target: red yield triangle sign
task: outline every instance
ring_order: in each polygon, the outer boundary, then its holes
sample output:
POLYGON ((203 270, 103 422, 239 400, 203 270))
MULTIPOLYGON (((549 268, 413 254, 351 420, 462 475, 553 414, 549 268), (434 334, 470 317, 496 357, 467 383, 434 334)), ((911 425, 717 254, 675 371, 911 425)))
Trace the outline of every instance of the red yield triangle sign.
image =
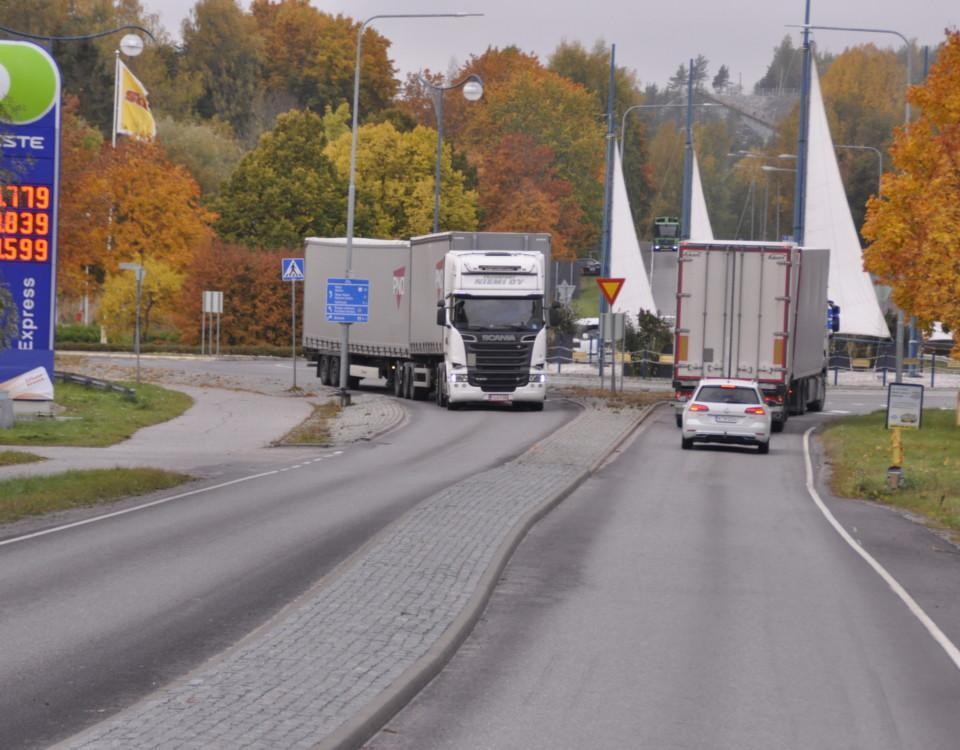
POLYGON ((625 278, 598 278, 597 283, 601 290, 609 305, 613 305, 625 281, 625 278))

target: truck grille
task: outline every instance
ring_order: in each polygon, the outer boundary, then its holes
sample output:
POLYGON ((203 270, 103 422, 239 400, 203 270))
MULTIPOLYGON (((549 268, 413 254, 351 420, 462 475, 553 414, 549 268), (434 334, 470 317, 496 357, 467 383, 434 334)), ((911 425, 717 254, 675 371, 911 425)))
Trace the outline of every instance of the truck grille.
POLYGON ((468 381, 470 385, 481 388, 485 392, 511 392, 529 382, 529 372, 531 357, 535 336, 525 336, 514 341, 502 341, 490 342, 465 340, 466 351, 470 360, 476 359, 474 365, 472 361, 468 366, 468 381))

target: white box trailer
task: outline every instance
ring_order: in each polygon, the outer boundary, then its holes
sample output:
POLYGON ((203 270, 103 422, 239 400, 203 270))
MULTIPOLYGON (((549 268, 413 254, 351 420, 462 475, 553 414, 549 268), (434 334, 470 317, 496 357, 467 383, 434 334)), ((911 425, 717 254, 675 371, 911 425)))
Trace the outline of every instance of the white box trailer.
POLYGON ((829 250, 802 247, 789 243, 734 242, 688 242, 681 243, 678 253, 677 299, 673 377, 678 415, 700 378, 719 377, 755 380, 760 385, 773 416, 775 430, 781 430, 789 414, 821 410, 825 401, 829 338, 827 329, 829 250))
MULTIPOLYGON (((547 275, 550 257, 549 234, 445 232, 402 241, 355 238, 352 245, 350 278, 369 280, 369 322, 352 324, 349 332, 350 387, 357 387, 362 378, 383 377, 398 396, 423 399, 431 391, 439 404, 454 408, 463 403, 478 401, 504 401, 542 408, 545 395, 547 275), (525 309, 527 329, 499 320, 525 309), (467 304, 475 314, 467 332, 459 314, 467 304), (480 317, 489 316, 488 325, 480 317)), ((326 320, 326 280, 345 276, 346 238, 307 238, 305 245, 305 293, 303 343, 306 356, 317 363, 318 376, 325 385, 339 384, 342 324, 326 320)))

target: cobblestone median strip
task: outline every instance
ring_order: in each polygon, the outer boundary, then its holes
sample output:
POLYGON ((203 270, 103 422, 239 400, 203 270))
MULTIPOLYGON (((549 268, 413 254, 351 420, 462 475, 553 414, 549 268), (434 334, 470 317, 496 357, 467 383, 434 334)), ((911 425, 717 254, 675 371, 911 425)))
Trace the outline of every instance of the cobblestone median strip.
POLYGON ((182 749, 355 747, 388 719, 439 670, 473 626, 511 552, 530 526, 583 479, 628 436, 650 410, 586 408, 577 418, 508 464, 473 476, 430 497, 389 527, 362 551, 275 621, 228 652, 126 711, 58 745, 73 750, 140 747, 182 749))

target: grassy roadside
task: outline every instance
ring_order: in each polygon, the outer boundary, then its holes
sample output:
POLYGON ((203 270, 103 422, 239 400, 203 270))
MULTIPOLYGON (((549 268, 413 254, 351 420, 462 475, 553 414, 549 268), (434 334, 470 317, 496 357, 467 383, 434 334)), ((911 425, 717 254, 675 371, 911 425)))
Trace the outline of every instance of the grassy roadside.
MULTIPOLYGON (((131 399, 119 393, 94 389, 71 383, 58 383, 54 392, 58 413, 55 419, 19 420, 12 428, 0 430, 0 445, 32 446, 73 446, 102 447, 112 445, 129 437, 140 428, 163 422, 180 415, 192 405, 192 398, 182 393, 143 383, 136 387, 136 397, 131 399)), ((150 468, 71 471, 46 476, 16 477, 0 481, 0 523, 8 523, 24 517, 109 502, 171 487, 189 480, 189 476, 150 468)), ((0 467, 45 459, 24 451, 0 450, 0 467)))
POLYGON ((338 403, 331 401, 321 404, 315 405, 312 413, 307 419, 277 441, 275 445, 326 445, 330 443, 331 438, 329 422, 337 416, 341 409, 338 403))
MULTIPOLYGON (((112 391, 103 391, 71 383, 58 383, 55 390, 55 401, 60 410, 55 419, 20 420, 11 428, 0 431, 0 445, 15 445, 20 446, 43 445, 103 447, 114 444, 130 437, 140 428, 160 423, 181 415, 192 405, 192 399, 185 394, 145 383, 136 386, 136 397, 132 400, 112 391)), ((133 388, 133 383, 123 383, 133 388)))
POLYGON ((885 428, 885 412, 841 418, 825 427, 822 436, 827 461, 831 467, 831 491, 837 496, 868 499, 907 510, 925 517, 937 526, 960 533, 960 428, 956 427, 954 411, 948 410, 924 410, 922 430, 903 430, 903 459, 904 486, 895 490, 888 489, 886 474, 891 462, 890 432, 885 428))
POLYGON ((189 480, 189 476, 156 469, 139 468, 135 469, 116 469, 69 471, 49 476, 14 478, 0 481, 0 523, 9 523, 25 517, 104 503, 172 487, 189 480))

